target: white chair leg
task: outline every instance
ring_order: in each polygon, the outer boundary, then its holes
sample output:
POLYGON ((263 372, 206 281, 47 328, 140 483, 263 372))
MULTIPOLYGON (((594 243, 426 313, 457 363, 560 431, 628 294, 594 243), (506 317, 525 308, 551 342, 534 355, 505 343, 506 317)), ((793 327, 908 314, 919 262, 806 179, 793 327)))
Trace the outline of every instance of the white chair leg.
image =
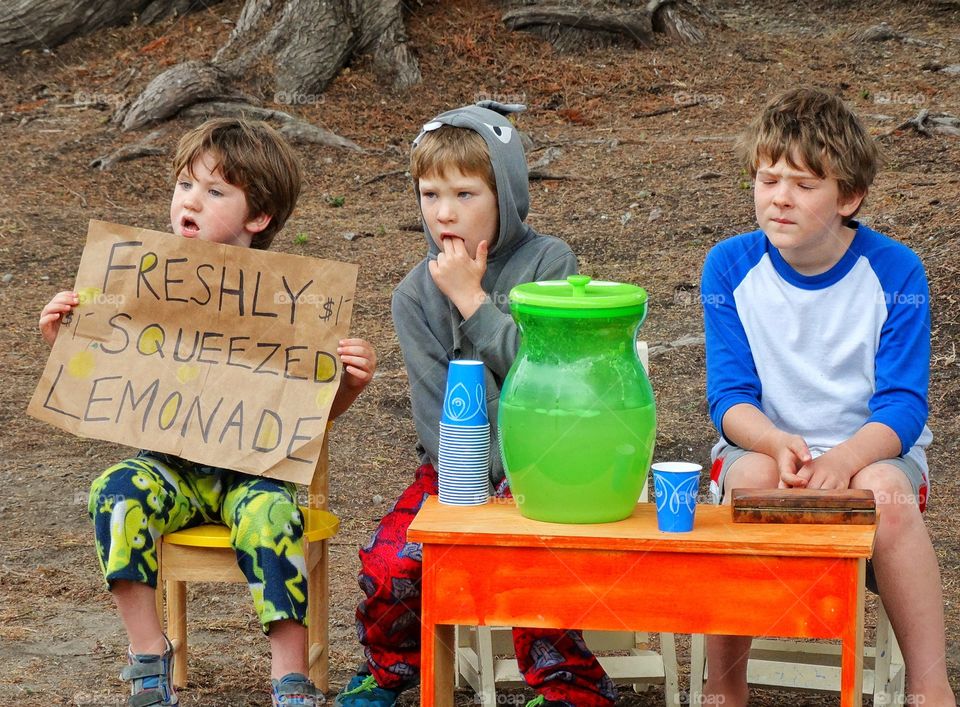
POLYGON ((876 632, 876 643, 874 657, 874 690, 873 703, 874 707, 889 707, 893 705, 900 706, 904 704, 904 672, 902 655, 882 602, 879 602, 876 632))
POLYGON ((464 666, 465 660, 462 649, 469 646, 467 635, 470 628, 456 624, 454 628, 454 641, 456 648, 454 659, 455 663, 454 678, 454 688, 457 689, 464 687, 464 666))
POLYGON ((497 705, 495 682, 494 661, 492 642, 492 629, 488 626, 478 626, 476 630, 477 652, 480 668, 480 690, 478 695, 481 705, 497 705))
POLYGON ((673 633, 660 633, 660 651, 663 663, 664 673, 664 694, 665 704, 669 706, 676 706, 681 705, 678 677, 678 668, 675 637, 673 633))
POLYGON ((703 703, 703 689, 706 665, 705 646, 705 638, 704 634, 691 634, 691 660, 689 697, 688 704, 693 705, 698 705, 703 703))

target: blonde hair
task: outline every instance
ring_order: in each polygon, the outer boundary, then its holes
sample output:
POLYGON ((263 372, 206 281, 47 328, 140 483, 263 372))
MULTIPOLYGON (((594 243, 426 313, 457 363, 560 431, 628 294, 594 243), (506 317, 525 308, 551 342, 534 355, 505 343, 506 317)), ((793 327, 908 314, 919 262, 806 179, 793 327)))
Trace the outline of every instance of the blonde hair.
POLYGON ((266 214, 272 218, 266 228, 253 236, 250 248, 267 249, 293 211, 301 189, 301 171, 295 155, 288 142, 278 133, 264 122, 230 118, 218 118, 207 121, 185 134, 179 142, 173 164, 174 178, 185 170, 193 177, 193 165, 204 155, 209 154, 215 161, 214 171, 219 170, 225 180, 245 192, 248 208, 247 219, 266 214))
POLYGON ((490 157, 489 149, 483 138, 476 132, 470 129, 444 125, 437 129, 426 133, 411 153, 410 172, 415 181, 432 174, 444 179, 449 170, 457 170, 464 175, 481 177, 494 194, 497 194, 496 181, 490 157))
POLYGON ((754 178, 761 162, 777 163, 783 157, 795 169, 808 169, 822 179, 829 177, 837 179, 841 197, 866 194, 880 166, 881 156, 878 147, 857 116, 839 97, 816 88, 802 87, 789 90, 769 101, 741 139, 739 146, 743 162, 754 178))

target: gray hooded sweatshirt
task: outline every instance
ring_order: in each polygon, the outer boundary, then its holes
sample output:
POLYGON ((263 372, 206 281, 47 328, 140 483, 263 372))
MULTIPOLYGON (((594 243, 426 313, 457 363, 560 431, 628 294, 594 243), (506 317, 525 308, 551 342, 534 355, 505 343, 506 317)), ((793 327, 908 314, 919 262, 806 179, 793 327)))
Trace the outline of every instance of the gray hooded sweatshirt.
POLYGON ((414 150, 424 134, 446 124, 480 133, 488 146, 497 188, 499 215, 499 234, 488 255, 487 267, 481 283, 488 298, 467 321, 434 283, 427 264, 440 252, 425 225, 428 254, 398 285, 392 297, 392 314, 407 371, 421 463, 437 464, 440 420, 449 360, 459 359, 481 360, 485 365, 487 406, 491 427, 490 479, 495 487, 504 476, 497 435, 497 414, 501 386, 518 350, 519 333, 510 313, 508 295, 513 286, 532 281, 563 279, 577 271, 576 258, 568 246, 557 238, 539 234, 524 222, 529 210, 528 174, 526 162, 518 131, 502 113, 518 112, 524 107, 486 102, 445 112, 426 124, 414 143, 414 150))

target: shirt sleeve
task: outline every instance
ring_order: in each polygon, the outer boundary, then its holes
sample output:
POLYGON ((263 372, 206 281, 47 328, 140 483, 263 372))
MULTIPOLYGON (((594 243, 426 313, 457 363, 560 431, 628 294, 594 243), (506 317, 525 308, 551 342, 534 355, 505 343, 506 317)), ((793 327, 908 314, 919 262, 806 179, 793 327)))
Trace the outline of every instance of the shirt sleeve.
POLYGON ((707 378, 707 395, 711 419, 718 430, 723 433, 722 423, 725 413, 734 405, 746 403, 761 409, 761 383, 747 337, 739 316, 734 296, 736 272, 731 265, 724 249, 718 246, 713 248, 706 258, 701 280, 701 299, 704 317, 707 378))
POLYGON ((917 256, 910 251, 908 257, 900 256, 898 266, 899 276, 880 274, 887 308, 887 318, 881 330, 875 361, 875 391, 869 402, 870 416, 866 422, 879 422, 893 429, 901 441, 901 454, 905 454, 916 443, 922 432, 928 416, 927 394, 929 385, 930 331, 931 327, 928 284, 922 264, 917 256))
POLYGON ((426 324, 426 317, 421 306, 415 299, 400 291, 395 291, 392 300, 392 313, 409 380, 411 405, 419 441, 432 463, 437 464, 439 444, 439 424, 445 390, 449 353, 426 324))

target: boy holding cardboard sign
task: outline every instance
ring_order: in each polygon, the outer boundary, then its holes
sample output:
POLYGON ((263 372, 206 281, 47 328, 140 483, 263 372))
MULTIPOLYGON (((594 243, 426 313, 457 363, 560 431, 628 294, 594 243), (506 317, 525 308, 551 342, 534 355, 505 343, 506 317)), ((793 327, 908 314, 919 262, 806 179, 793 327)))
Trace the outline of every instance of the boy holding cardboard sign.
MULTIPOLYGON (((788 91, 770 101, 744 138, 744 160, 754 179, 755 208, 760 230, 733 237, 715 246, 706 259, 702 281, 707 357, 707 391, 711 415, 723 438, 713 449, 712 487, 729 502, 732 489, 745 488, 865 489, 873 491, 880 515, 873 564, 879 593, 903 651, 910 704, 956 705, 946 674, 943 602, 937 559, 921 515, 929 480, 925 449, 933 437, 926 425, 930 343, 929 293, 922 263, 909 248, 853 220, 877 171, 879 151, 857 117, 840 98, 818 89, 802 88, 788 91)), ((712 636, 707 639, 708 678, 704 698, 708 704, 746 705, 750 636, 712 636)))
MULTIPOLYGON (((155 538, 165 533, 208 522, 222 522, 230 526, 240 568, 248 578, 258 617, 272 647, 272 704, 285 707, 314 706, 323 700, 306 676, 305 655, 306 582, 302 543, 303 528, 294 484, 199 464, 175 456, 145 451, 108 469, 92 485, 89 502, 100 563, 129 637, 128 666, 121 677, 131 682, 131 705, 174 705, 179 702, 172 683, 172 651, 154 607, 157 572, 155 538)), ((217 118, 187 133, 181 140, 173 163, 177 182, 171 203, 171 226, 178 236, 246 248, 267 249, 292 212, 300 190, 300 170, 290 146, 266 124, 217 118)), ((342 339, 337 350, 344 371, 330 410, 331 419, 344 412, 371 380, 377 363, 373 348, 363 339, 342 339)), ((76 292, 60 292, 44 307, 38 324, 45 340, 52 345, 63 320, 81 301, 76 292)))

